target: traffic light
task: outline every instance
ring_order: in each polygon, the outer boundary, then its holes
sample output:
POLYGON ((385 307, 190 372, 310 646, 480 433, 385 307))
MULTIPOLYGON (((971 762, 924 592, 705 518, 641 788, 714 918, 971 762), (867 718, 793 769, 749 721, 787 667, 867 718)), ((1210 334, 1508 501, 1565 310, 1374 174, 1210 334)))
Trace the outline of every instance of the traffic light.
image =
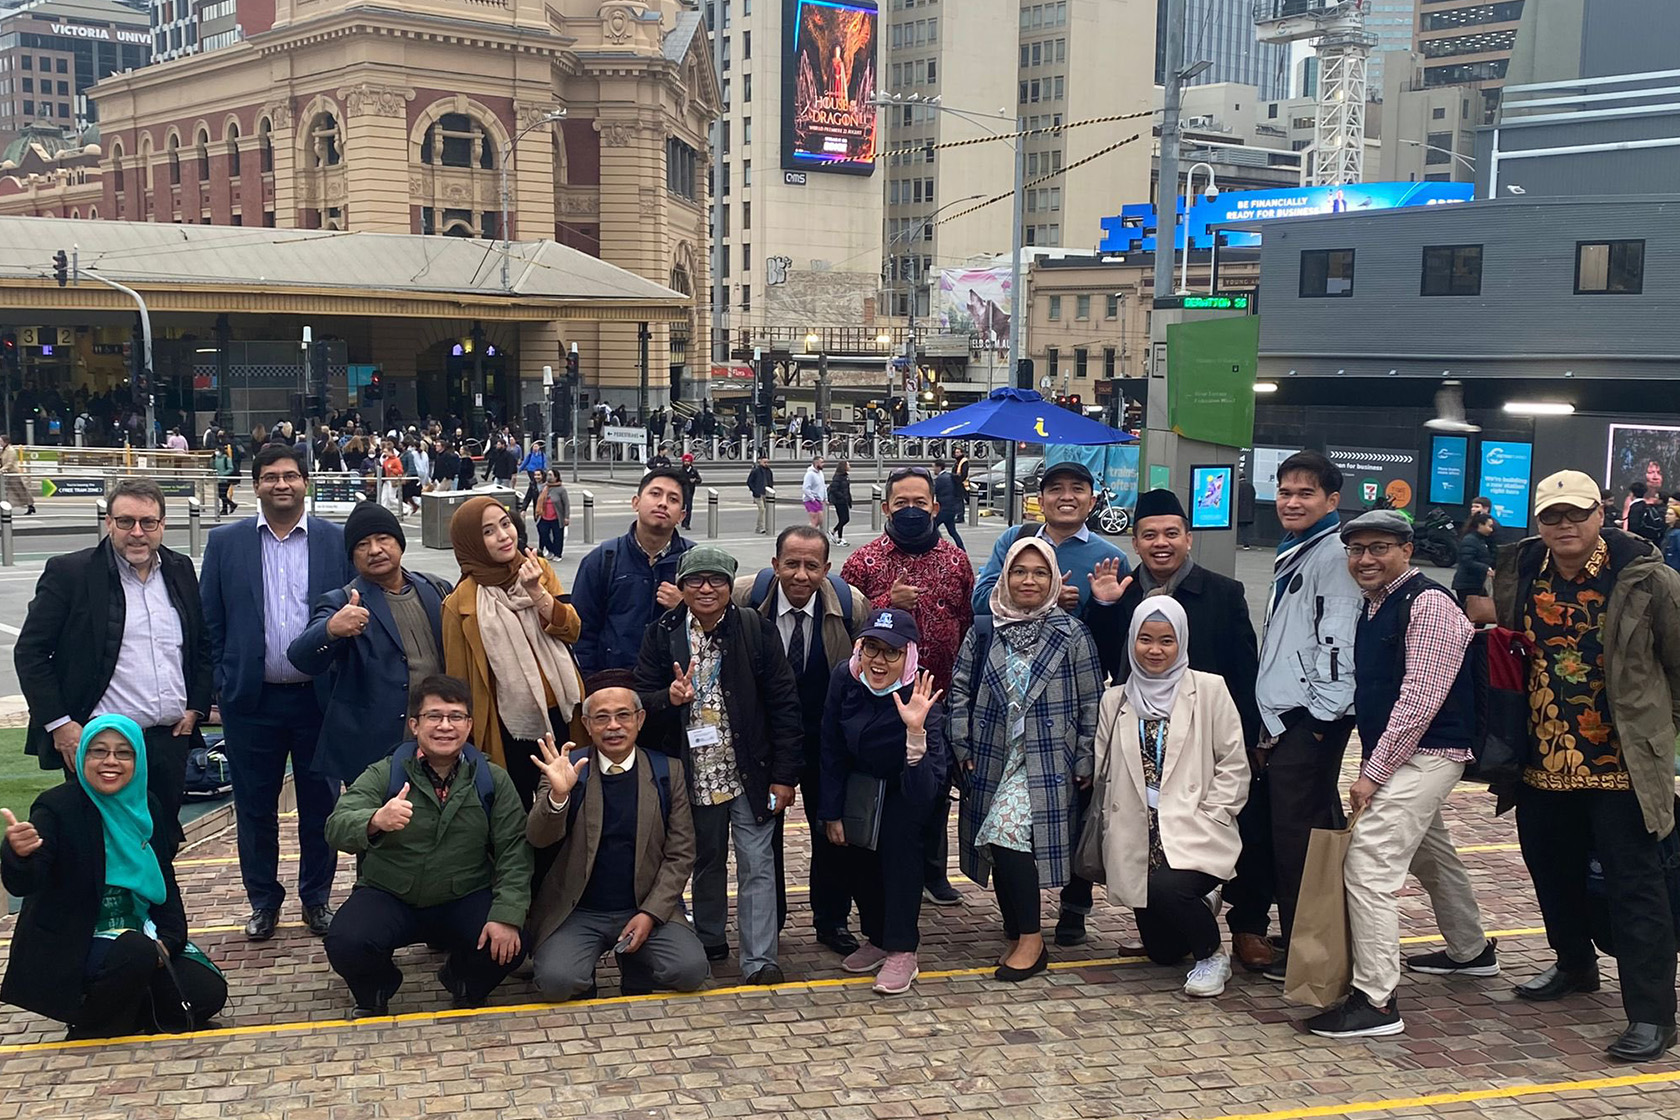
POLYGON ((16 369, 19 361, 18 339, 16 334, 9 331, 0 336, 0 356, 9 368, 16 369))
POLYGON ((1066 406, 1070 411, 1082 414, 1082 400, 1080 394, 1074 394, 1067 397, 1066 406))
POLYGON ((69 260, 66 252, 60 248, 53 257, 55 277, 59 287, 63 288, 69 285, 69 260))
POLYGON ((1025 388, 1034 388, 1034 361, 1029 358, 1020 358, 1016 364, 1016 387, 1025 388))

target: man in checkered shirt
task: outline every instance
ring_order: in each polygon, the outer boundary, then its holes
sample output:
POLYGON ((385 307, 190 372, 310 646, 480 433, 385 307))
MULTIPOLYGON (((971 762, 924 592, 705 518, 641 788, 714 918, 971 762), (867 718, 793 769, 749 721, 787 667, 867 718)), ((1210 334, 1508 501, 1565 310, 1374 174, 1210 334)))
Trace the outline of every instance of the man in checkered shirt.
POLYGON ((1355 639, 1355 718, 1365 760, 1349 795, 1350 806, 1358 815, 1343 870, 1353 948, 1352 989, 1345 1003, 1309 1020, 1309 1029, 1320 1036, 1341 1038, 1399 1034, 1405 1029, 1395 994, 1401 972, 1397 894, 1409 869, 1426 886, 1447 949, 1405 961, 1410 970, 1443 975, 1487 977, 1499 974, 1495 945, 1485 936, 1470 882, 1439 812, 1469 761, 1475 725, 1474 694, 1465 655, 1474 632, 1450 592, 1411 567, 1412 523, 1394 511, 1377 510, 1350 521, 1340 531, 1350 573, 1365 596, 1355 639))

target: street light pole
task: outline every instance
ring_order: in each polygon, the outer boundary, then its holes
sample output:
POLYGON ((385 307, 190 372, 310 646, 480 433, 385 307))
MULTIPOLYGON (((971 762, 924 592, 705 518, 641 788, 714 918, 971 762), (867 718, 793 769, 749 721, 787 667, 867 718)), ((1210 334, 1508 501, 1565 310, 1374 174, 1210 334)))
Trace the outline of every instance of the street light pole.
POLYGON ((146 380, 146 406, 147 448, 156 448, 156 428, 155 395, 153 389, 153 337, 149 311, 143 298, 137 291, 107 278, 88 268, 78 268, 78 275, 84 274, 96 281, 114 289, 134 300, 137 304, 142 334, 143 358, 143 370, 146 380))
POLYGON ((549 113, 528 125, 504 143, 501 154, 500 169, 501 232, 503 245, 501 268, 501 283, 504 294, 511 294, 510 267, 511 244, 509 225, 510 198, 509 194, 508 167, 515 147, 520 139, 533 130, 565 119, 568 110, 562 109, 549 113))
POLYGON ((1190 254, 1189 216, 1191 212, 1193 179, 1198 168, 1205 169, 1207 180, 1206 194, 1210 200, 1217 197, 1218 191, 1215 181, 1213 168, 1207 162, 1196 162, 1185 173, 1184 201, 1185 223, 1185 246, 1182 258, 1180 291, 1188 294, 1188 269, 1190 254))

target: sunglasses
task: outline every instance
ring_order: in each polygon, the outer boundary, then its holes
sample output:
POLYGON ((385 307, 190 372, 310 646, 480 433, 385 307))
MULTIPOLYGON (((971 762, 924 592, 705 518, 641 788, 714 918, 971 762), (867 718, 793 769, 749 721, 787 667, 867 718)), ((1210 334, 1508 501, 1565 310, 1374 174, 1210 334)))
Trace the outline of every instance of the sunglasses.
POLYGON ((1537 515, 1537 519, 1542 525, 1555 526, 1565 521, 1576 524, 1583 523, 1590 518, 1598 507, 1551 506, 1537 515))

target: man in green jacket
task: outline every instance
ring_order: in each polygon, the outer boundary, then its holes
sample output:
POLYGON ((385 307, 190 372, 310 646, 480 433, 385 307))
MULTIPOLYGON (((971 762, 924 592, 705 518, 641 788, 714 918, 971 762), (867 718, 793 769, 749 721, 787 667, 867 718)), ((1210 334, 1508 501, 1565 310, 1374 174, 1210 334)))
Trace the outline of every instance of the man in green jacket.
POLYGON ((1550 1001, 1599 988, 1588 861, 1597 856, 1608 893, 1607 952, 1614 953, 1628 1027, 1607 1049, 1610 1057, 1626 1061, 1658 1060, 1676 1040, 1676 940, 1661 842, 1674 831, 1674 751, 1680 715, 1680 580, 1649 542, 1605 525, 1598 483, 1583 472, 1561 471, 1535 486, 1534 512, 1540 535, 1502 550, 1493 590, 1499 623, 1527 635, 1536 648, 1528 673, 1531 754, 1515 796, 1518 834, 1557 963, 1515 990, 1528 1001, 1550 1001))
POLYGON ((450 957, 437 976, 457 1008, 478 1007, 525 956, 520 934, 530 903, 534 853, 525 840, 526 815, 510 776, 469 744, 472 727, 469 687, 454 677, 433 675, 411 692, 408 725, 411 738, 392 755, 369 766, 340 798, 325 827, 330 846, 359 857, 358 882, 328 931, 325 945, 330 965, 345 979, 356 1002, 352 1017, 384 1016, 404 976, 391 960, 396 949, 420 942, 447 949, 450 957))

